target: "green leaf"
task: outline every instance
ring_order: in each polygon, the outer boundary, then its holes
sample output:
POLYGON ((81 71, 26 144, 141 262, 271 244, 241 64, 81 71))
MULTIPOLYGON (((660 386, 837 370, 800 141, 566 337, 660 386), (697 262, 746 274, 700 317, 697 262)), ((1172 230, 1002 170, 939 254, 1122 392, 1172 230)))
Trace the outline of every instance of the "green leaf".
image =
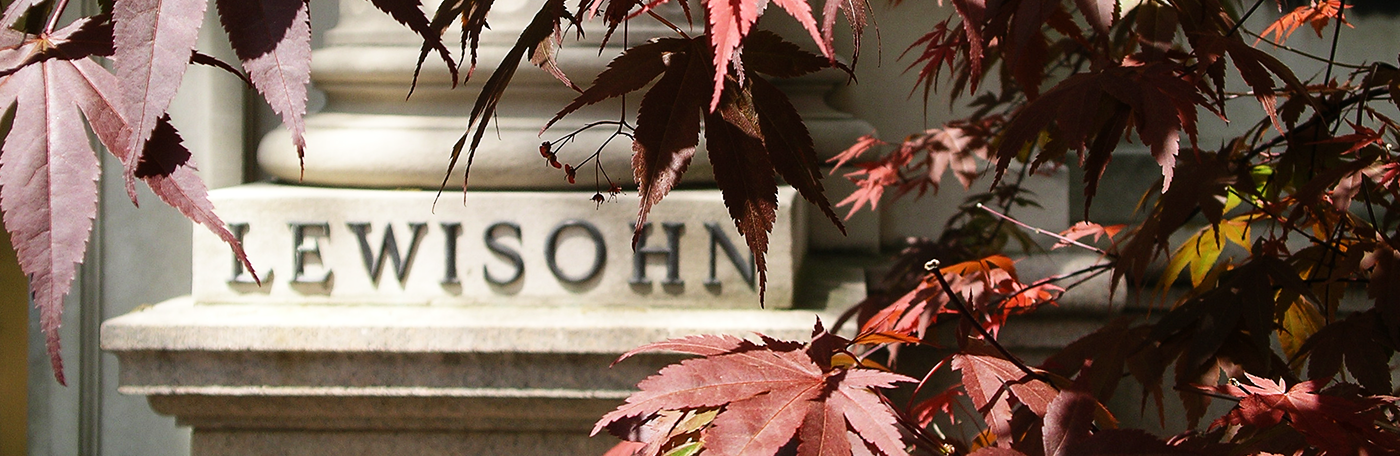
POLYGON ((701 442, 696 441, 679 446, 665 453, 665 456, 692 456, 699 453, 704 448, 701 442))

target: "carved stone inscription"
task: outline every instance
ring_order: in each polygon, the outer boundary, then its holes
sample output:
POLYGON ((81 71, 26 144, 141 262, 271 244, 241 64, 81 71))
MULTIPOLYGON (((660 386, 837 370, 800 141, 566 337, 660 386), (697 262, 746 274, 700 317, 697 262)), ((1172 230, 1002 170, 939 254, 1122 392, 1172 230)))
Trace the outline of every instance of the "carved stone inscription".
MULTIPOLYGON (((555 279, 568 284, 585 284, 602 273, 607 257, 608 244, 595 224, 585 220, 567 220, 553 227, 544 241, 544 260, 555 279), (593 251, 588 256, 561 257, 559 248, 566 230, 581 229, 593 251), (581 274, 568 274, 561 265, 567 262, 586 264, 581 274)), ((363 265, 362 270, 371 282, 378 283, 386 261, 392 266, 393 276, 400 284, 405 283, 414 262, 419 258, 420 246, 428 228, 428 223, 403 223, 412 231, 405 242, 394 231, 395 222, 388 222, 382 228, 377 247, 373 247, 371 223, 348 223, 344 225, 356 236, 363 265), (399 247, 407 241, 407 248, 399 247)), ((307 262, 322 257, 322 242, 329 242, 330 224, 325 222, 310 223, 292 222, 287 227, 292 236, 288 251, 292 259, 290 282, 306 284, 328 284, 332 273, 330 266, 323 264, 316 273, 308 274, 307 262)), ((652 226, 649 221, 644 228, 638 248, 632 252, 630 285, 651 285, 647 270, 650 255, 659 255, 664 258, 665 272, 664 285, 683 286, 686 282, 680 278, 680 241, 686 224, 665 222, 665 246, 651 247, 645 244, 652 226)), ((481 266, 481 278, 491 285, 506 286, 521 280, 527 266, 518 249, 502 241, 502 236, 523 242, 520 225, 514 222, 502 221, 491 224, 483 231, 482 245, 505 261, 510 272, 498 275, 491 273, 484 262, 481 266)), ((751 252, 740 253, 727 231, 717 222, 704 222, 710 245, 708 275, 703 283, 708 286, 723 286, 717 273, 717 255, 724 255, 750 289, 755 286, 755 263, 751 252)), ((461 222, 442 222, 440 226, 443 242, 440 251, 429 250, 428 255, 438 255, 443 263, 443 275, 439 283, 445 287, 460 286, 462 280, 459 275, 461 222)), ((258 280, 235 258, 231 262, 230 285, 256 284, 258 280)), ((228 226, 240 241, 246 242, 250 224, 233 222, 228 226)), ((264 268, 262 274, 271 278, 273 271, 264 268)))
MULTIPOLYGON (((757 305, 756 275, 752 256, 728 218, 717 190, 679 191, 654 210, 632 249, 636 206, 613 203, 595 206, 581 193, 537 192, 472 192, 462 204, 462 193, 445 193, 434 202, 437 192, 415 191, 329 190, 303 187, 259 185, 213 192, 216 207, 234 234, 242 240, 262 283, 233 258, 227 247, 207 232, 196 233, 195 298, 202 302, 463 303, 650 305, 702 305, 712 307, 748 307, 757 305)), ((793 277, 801 258, 804 215, 792 210, 793 191, 785 189, 780 195, 782 205, 770 245, 767 304, 773 307, 790 307, 793 277)))

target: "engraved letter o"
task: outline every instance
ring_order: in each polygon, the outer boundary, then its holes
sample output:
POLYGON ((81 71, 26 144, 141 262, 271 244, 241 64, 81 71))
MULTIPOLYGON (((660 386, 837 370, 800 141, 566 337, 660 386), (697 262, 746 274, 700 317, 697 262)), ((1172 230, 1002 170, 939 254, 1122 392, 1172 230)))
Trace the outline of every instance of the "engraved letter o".
POLYGON ((545 250, 546 262, 553 275, 560 281, 571 284, 578 284, 591 280, 601 272, 606 259, 606 249, 603 237, 596 227, 586 221, 574 219, 565 221, 552 229, 546 240, 545 250), (556 260, 559 238, 563 231, 572 227, 579 227, 584 229, 594 244, 594 260, 589 270, 578 276, 569 276, 560 269, 556 260))

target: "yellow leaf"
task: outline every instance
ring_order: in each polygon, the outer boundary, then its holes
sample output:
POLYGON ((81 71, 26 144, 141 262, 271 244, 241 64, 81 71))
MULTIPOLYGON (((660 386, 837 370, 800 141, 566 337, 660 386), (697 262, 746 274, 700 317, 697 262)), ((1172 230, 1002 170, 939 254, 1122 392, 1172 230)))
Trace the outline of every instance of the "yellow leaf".
MULTIPOLYGON (((1320 312, 1303 298, 1299 298, 1294 300, 1290 306, 1285 312, 1280 326, 1276 331, 1282 350, 1288 359, 1294 358, 1302 344, 1325 325, 1324 319, 1320 312)), ((1302 367, 1300 363, 1297 367, 1302 367)))
POLYGON ((1189 238, 1174 252, 1161 280, 1161 287, 1164 292, 1182 272, 1189 269, 1192 286, 1199 286, 1217 262, 1222 251, 1227 242, 1234 243, 1246 249, 1250 248, 1251 236, 1249 224, 1250 220, 1249 216, 1243 216, 1221 222, 1219 225, 1202 228, 1189 238))

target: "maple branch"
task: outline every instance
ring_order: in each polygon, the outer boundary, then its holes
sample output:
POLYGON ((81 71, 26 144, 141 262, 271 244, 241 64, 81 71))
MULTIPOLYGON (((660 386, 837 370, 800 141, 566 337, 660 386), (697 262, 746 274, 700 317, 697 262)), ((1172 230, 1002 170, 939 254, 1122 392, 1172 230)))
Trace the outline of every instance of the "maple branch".
POLYGON ((1056 238, 1061 241, 1073 245, 1098 253, 1107 257, 1116 259, 1117 255, 1096 247, 1091 246, 1066 237, 1056 233, 1047 231, 1040 228, 1034 227, 989 208, 981 203, 977 203, 976 207, 1025 229, 1030 230, 1036 233, 1056 238))
POLYGON ((1371 225, 1376 232, 1383 241, 1393 246, 1394 244, 1381 227, 1378 222, 1374 210, 1370 187, 1368 179, 1363 178, 1360 182, 1363 197, 1365 201, 1365 205, 1371 225))
POLYGON ((1331 79, 1332 70, 1336 64, 1334 60, 1336 55, 1337 47, 1339 40, 1341 27, 1344 21, 1340 13, 1347 7, 1346 0, 1340 0, 1338 10, 1338 20, 1336 21, 1325 72, 1323 83, 1327 84, 1331 79))
MULTIPOLYGON (((986 233, 983 243, 989 243, 1001 229, 1006 220, 1013 220, 1007 215, 999 214, 984 207, 982 203, 978 203, 977 207, 988 211, 1000 217, 993 229, 986 233)), ((1029 167, 1023 166, 1021 169, 1016 182, 1011 188, 1018 192, 1024 190, 1021 186, 1029 172, 1029 167)), ((1014 193, 1003 199, 1001 206, 1002 210, 1005 214, 1009 214, 1012 207, 1015 202, 1015 193, 1014 193)), ((1027 227, 1024 224, 1017 222, 1019 226, 1027 227)))
POLYGON ((1242 201, 1249 204, 1272 220, 1279 223, 1286 229, 1300 234, 1314 243, 1322 246, 1330 250, 1337 250, 1336 253, 1344 253, 1334 247, 1329 241, 1325 241, 1295 226, 1280 215, 1274 214, 1256 201, 1240 193, 1234 187, 1228 187, 1227 191, 1236 195, 1242 201))
POLYGON ((1213 398, 1232 401, 1233 402, 1239 402, 1240 398, 1233 396, 1222 394, 1194 388, 1184 388, 1179 385, 1173 386, 1173 390, 1185 393, 1192 393, 1213 398))
POLYGON ((924 266, 926 270, 936 277, 941 286, 963 318, 967 319, 982 337, 1010 362, 1029 377, 1045 383, 1058 391, 1058 387, 1051 382, 1049 378, 1031 368, 1002 345, 977 319, 971 312, 961 297, 954 291, 942 272, 940 266, 941 262, 937 259, 930 259, 924 266))
POLYGON ((1256 3, 1236 22, 1224 37, 1228 37, 1233 36, 1257 9, 1263 4, 1264 0, 1256 0, 1256 3))
POLYGON ((1065 291, 1075 287, 1101 274, 1114 266, 1113 262, 1095 264, 1075 271, 1059 274, 1043 278, 1032 283, 1017 291, 1002 297, 996 301, 993 305, 999 305, 1031 290, 1036 289, 1041 286, 1087 273, 1093 272, 1094 274, 1081 280, 1066 286, 1065 291))
POLYGON ((910 431, 910 434, 917 439, 916 446, 923 443, 927 449, 934 450, 946 455, 951 453, 943 451, 946 447, 946 443, 942 442, 938 437, 931 436, 914 420, 907 415, 905 410, 896 407, 884 394, 871 390, 893 413, 897 421, 901 426, 910 431))
POLYGON ((647 14, 665 25, 678 34, 683 38, 690 39, 691 37, 670 21, 659 15, 652 10, 648 10, 647 14))
POLYGON ((1248 30, 1243 30, 1245 34, 1284 50, 1288 51, 1300 56, 1322 63, 1331 63, 1341 67, 1353 69, 1363 69, 1370 68, 1370 65, 1365 66, 1339 62, 1333 61, 1281 43, 1277 42, 1248 30))

